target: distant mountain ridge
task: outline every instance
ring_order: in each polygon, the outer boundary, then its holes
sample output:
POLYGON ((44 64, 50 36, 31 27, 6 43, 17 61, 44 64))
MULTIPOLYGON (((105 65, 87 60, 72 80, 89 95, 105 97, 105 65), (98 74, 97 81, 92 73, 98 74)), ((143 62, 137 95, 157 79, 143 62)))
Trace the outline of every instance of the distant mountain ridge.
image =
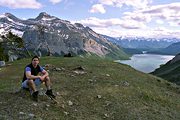
POLYGON ((137 38, 132 40, 128 38, 125 38, 120 40, 120 44, 121 44, 126 47, 129 48, 138 48, 151 49, 155 49, 164 48, 178 41, 180 41, 179 39, 175 38, 163 38, 159 39, 151 38, 137 38))
POLYGON ((63 55, 69 53, 76 54, 74 55, 87 53, 90 54, 94 54, 103 57, 111 57, 117 59, 127 59, 128 55, 119 47, 111 43, 88 27, 84 27, 82 24, 78 23, 72 24, 68 21, 66 20, 62 20, 54 16, 52 16, 44 12, 42 12, 35 18, 31 18, 27 20, 24 20, 20 19, 9 13, 6 13, 0 16, 0 33, 1 35, 5 34, 9 31, 10 31, 18 35, 18 36, 22 36, 26 44, 28 49, 33 50, 33 52, 39 55, 44 55, 48 53, 46 52, 49 52, 53 55, 63 55))
POLYGON ((119 45, 124 48, 137 49, 152 50, 156 49, 165 48, 174 43, 179 42, 180 42, 180 39, 176 38, 152 38, 136 37, 119 37, 115 38, 107 36, 104 36, 105 38, 114 43, 118 45, 119 45))
POLYGON ((180 53, 180 42, 176 42, 178 43, 174 43, 165 48, 157 50, 158 51, 152 51, 148 53, 152 53, 161 54, 166 54, 167 56, 167 54, 171 55, 175 55, 179 53, 180 53))

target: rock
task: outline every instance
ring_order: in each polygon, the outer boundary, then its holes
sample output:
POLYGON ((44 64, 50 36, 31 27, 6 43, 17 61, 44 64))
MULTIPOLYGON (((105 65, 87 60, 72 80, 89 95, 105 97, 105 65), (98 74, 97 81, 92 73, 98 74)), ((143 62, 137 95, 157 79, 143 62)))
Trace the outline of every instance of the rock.
POLYGON ((55 71, 61 71, 61 68, 55 68, 55 71))
POLYGON ((104 106, 106 107, 111 105, 113 103, 109 101, 105 101, 105 105, 104 106))
POLYGON ((46 107, 50 107, 50 105, 48 104, 46 104, 46 107))
POLYGON ((103 97, 101 95, 97 95, 97 98, 100 99, 103 97))
POLYGON ((66 115, 70 114, 68 112, 64 111, 64 114, 66 115))
POLYGON ((75 75, 70 75, 71 77, 75 77, 75 75))
POLYGON ((0 67, 6 66, 5 65, 5 61, 0 61, 0 67))
POLYGON ((60 93, 58 92, 55 93, 59 96, 60 96, 60 93))
POLYGON ((19 115, 23 115, 27 113, 21 112, 19 112, 19 115))
POLYGON ((108 113, 104 114, 105 118, 108 118, 110 116, 107 114, 108 113))
POLYGON ((120 85, 115 85, 113 86, 118 87, 120 85))
POLYGON ((123 82, 123 86, 129 87, 127 86, 131 85, 126 81, 123 82))
POLYGON ((72 70, 83 70, 81 71, 85 70, 85 68, 81 66, 75 68, 72 70))
POLYGON ((68 105, 71 106, 73 105, 72 101, 68 101, 68 105))
POLYGON ((10 55, 9 57, 9 61, 12 62, 18 59, 18 55, 10 55))
POLYGON ((35 106, 39 105, 36 103, 31 104, 34 106, 35 106))
POLYGON ((35 115, 31 113, 27 115, 31 118, 34 118, 35 116, 35 115))
POLYGON ((93 80, 91 79, 87 80, 90 82, 88 83, 93 83, 93 80))
POLYGON ((64 110, 65 106, 63 103, 61 106, 64 110))
POLYGON ((76 70, 73 72, 79 75, 81 75, 86 73, 88 73, 83 71, 77 70, 76 70))
POLYGON ((66 69, 62 67, 61 66, 61 70, 65 71, 64 70, 66 69))
POLYGON ((108 77, 110 77, 110 75, 108 74, 105 75, 108 77))

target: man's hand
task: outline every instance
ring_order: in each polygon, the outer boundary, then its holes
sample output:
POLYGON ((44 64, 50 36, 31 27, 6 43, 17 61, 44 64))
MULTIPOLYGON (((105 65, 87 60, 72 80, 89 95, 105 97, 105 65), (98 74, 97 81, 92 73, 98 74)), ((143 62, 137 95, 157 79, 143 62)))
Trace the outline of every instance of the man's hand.
POLYGON ((39 76, 40 80, 43 81, 44 81, 44 80, 46 76, 39 76))
POLYGON ((49 75, 44 74, 46 75, 39 76, 40 80, 42 81, 46 80, 44 79, 49 75))

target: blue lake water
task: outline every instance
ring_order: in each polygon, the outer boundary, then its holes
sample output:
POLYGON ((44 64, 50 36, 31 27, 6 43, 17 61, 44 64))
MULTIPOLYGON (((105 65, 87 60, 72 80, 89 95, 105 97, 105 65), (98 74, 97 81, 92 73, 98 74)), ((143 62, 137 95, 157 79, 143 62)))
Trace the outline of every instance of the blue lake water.
POLYGON ((174 56, 167 55, 163 55, 147 54, 136 54, 132 56, 131 59, 132 60, 120 60, 116 61, 118 62, 129 65, 137 70, 147 73, 154 71, 155 69, 160 67, 161 64, 165 64, 166 63, 174 57, 174 56))

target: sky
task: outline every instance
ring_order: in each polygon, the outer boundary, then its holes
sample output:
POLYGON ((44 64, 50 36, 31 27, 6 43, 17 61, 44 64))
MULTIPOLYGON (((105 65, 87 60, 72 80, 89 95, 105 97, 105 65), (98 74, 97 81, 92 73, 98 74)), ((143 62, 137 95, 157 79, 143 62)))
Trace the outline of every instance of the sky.
POLYGON ((94 30, 95 32, 113 37, 171 37, 175 37, 180 38, 180 0, 0 0, 0 14, 10 13, 21 19, 26 19, 33 18, 37 17, 40 12, 45 12, 50 15, 58 17, 58 18, 70 21, 72 24, 77 22, 83 24, 84 26, 88 26, 94 30))

